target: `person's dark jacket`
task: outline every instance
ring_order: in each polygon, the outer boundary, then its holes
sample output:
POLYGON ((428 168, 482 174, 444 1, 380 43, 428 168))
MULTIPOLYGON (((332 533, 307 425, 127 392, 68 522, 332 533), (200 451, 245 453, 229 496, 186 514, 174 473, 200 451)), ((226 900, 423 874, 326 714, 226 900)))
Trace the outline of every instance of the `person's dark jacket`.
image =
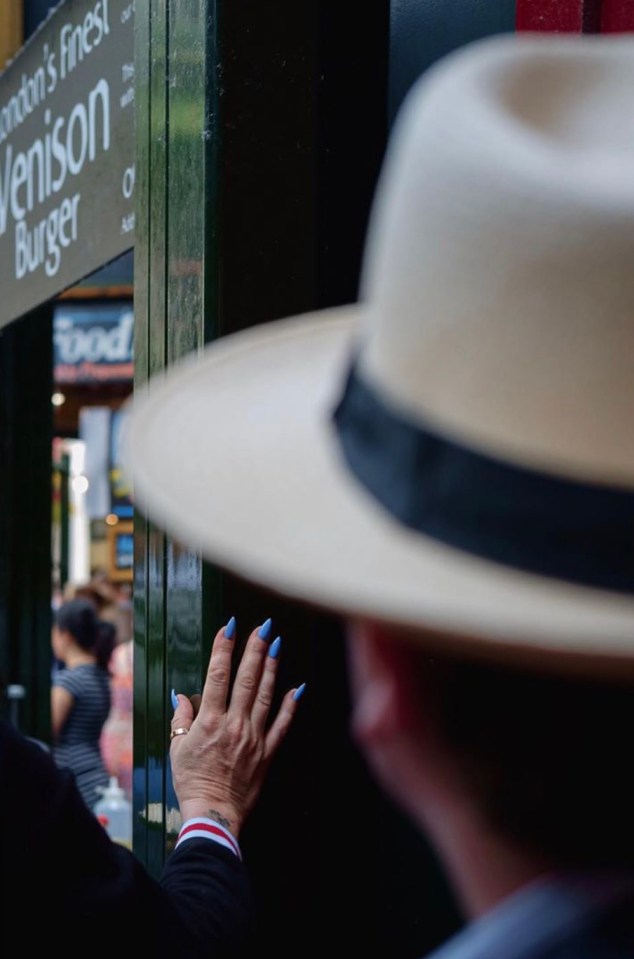
POLYGON ((11 955, 16 948, 25 955, 36 954, 44 940, 48 947, 54 944, 66 958, 96 954, 124 955, 131 949, 140 949, 153 959, 237 957, 251 934, 253 910, 250 888, 244 865, 232 852, 206 839, 190 839, 169 855, 158 882, 154 880, 132 852, 112 842, 99 822, 83 803, 71 773, 57 768, 48 753, 0 719, 0 853, 1 891, 0 955, 11 955))

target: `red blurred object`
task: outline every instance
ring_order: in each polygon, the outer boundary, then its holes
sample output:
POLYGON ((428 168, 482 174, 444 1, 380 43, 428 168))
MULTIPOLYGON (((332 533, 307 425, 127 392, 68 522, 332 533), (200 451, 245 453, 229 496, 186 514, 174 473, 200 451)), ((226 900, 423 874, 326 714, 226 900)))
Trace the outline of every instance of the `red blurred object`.
POLYGON ((601 12, 601 33, 622 32, 634 32, 634 5, 631 0, 603 0, 601 12))
POLYGON ((565 33, 609 33, 634 31, 634 5, 631 0, 517 0, 516 11, 516 30, 521 31, 538 31, 565 33))

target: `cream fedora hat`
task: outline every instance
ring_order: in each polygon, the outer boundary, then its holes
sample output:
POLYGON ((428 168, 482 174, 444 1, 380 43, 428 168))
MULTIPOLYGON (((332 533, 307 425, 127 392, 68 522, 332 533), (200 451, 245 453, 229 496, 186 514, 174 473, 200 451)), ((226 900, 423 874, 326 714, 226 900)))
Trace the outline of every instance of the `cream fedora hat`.
POLYGON ((374 619, 433 641, 568 664, 631 670, 634 660, 634 37, 511 36, 483 40, 452 54, 425 74, 409 94, 393 130, 372 213, 357 304, 266 324, 220 339, 160 377, 135 399, 124 446, 137 505, 162 528, 229 570, 278 592, 343 614, 374 619))

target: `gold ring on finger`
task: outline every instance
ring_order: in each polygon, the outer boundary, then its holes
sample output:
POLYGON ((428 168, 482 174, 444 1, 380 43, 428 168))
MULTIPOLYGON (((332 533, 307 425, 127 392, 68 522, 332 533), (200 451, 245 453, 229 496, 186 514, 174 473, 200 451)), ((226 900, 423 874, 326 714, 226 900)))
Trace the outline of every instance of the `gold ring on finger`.
POLYGON ((176 736, 184 735, 188 733, 189 729, 185 727, 177 727, 170 732, 170 741, 176 736))

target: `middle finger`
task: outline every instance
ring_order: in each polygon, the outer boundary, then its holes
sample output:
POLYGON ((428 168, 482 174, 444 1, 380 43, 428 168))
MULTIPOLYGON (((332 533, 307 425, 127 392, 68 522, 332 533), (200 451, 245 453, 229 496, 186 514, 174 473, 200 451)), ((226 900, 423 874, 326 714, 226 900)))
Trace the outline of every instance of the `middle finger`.
POLYGON ((264 660, 269 649, 268 639, 271 627, 271 620, 267 619, 262 625, 252 632, 247 642, 233 685, 229 707, 229 711, 239 712, 244 714, 250 711, 258 691, 264 660))

